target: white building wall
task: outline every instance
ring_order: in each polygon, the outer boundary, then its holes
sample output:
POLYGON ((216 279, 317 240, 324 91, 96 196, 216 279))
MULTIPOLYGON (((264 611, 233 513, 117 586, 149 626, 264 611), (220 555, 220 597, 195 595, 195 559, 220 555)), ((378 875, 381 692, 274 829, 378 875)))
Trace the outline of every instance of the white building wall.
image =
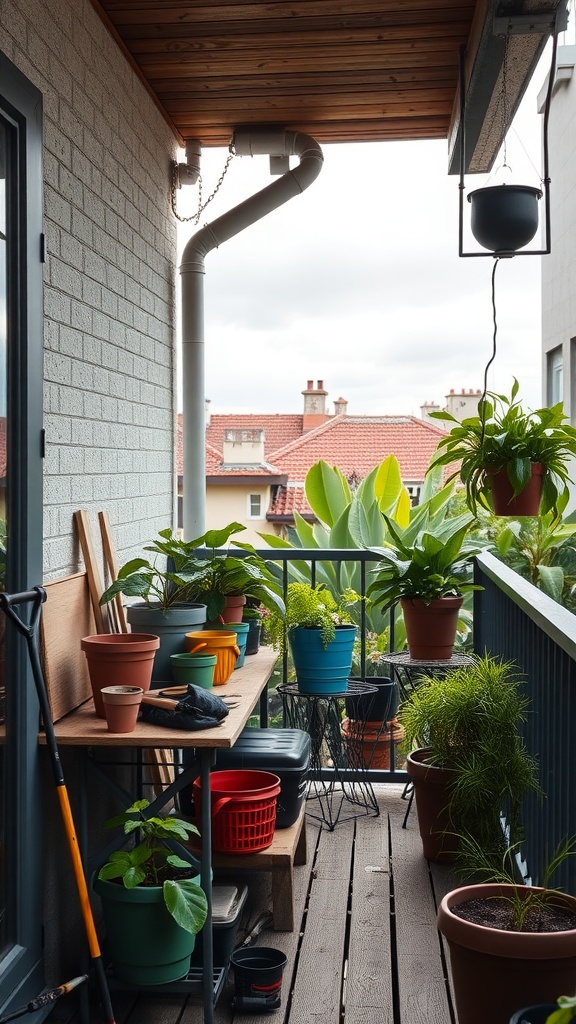
POLYGON ((88 0, 4 0, 0 7, 0 48, 41 91, 44 98, 44 158, 46 261, 44 271, 45 334, 44 403, 46 434, 44 540, 44 579, 54 578, 82 568, 73 534, 72 515, 77 508, 88 508, 94 523, 97 509, 108 509, 121 562, 136 552, 162 528, 175 523, 174 399, 176 225, 169 203, 170 162, 177 156, 176 138, 88 0))
POLYGON ((574 385, 574 350, 576 335, 576 75, 574 67, 576 47, 559 47, 558 55, 559 73, 555 84, 549 120, 551 223, 552 251, 542 259, 542 318, 543 350, 542 378, 543 382, 543 404, 549 404, 548 368, 551 353, 560 348, 563 356, 563 375, 562 398, 566 414, 576 424, 576 397, 574 385))

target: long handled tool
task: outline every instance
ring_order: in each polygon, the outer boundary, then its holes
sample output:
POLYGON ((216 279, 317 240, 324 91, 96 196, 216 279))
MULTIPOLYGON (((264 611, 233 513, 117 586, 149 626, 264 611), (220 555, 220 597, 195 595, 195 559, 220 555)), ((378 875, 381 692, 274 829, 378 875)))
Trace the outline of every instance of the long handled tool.
POLYGON ((40 1009, 54 1002, 62 996, 69 993, 75 988, 88 980, 88 975, 82 975, 71 980, 36 997, 20 1008, 4 1016, 0 1017, 0 1024, 4 1024, 26 1014, 35 1012, 40 1009))
POLYGON ((114 1024, 114 1015, 93 916, 79 847, 75 831, 69 799, 55 737, 46 685, 40 659, 37 632, 41 608, 46 599, 46 591, 38 585, 33 590, 13 595, 0 593, 0 607, 26 640, 34 680, 46 736, 46 742, 52 766, 58 798, 72 861, 89 949, 106 1024, 114 1024), (25 621, 14 611, 14 605, 31 605, 29 620, 25 621))

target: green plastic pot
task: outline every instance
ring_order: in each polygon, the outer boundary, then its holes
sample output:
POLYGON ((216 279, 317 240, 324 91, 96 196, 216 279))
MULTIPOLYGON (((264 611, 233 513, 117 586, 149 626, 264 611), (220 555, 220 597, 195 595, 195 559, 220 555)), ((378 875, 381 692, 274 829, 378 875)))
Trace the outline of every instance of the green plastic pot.
POLYGON ((101 897, 106 933, 106 945, 111 958, 115 977, 120 981, 140 987, 169 983, 186 977, 190 968, 190 958, 195 945, 195 936, 178 925, 165 906, 162 886, 126 888, 119 882, 102 880, 96 877, 93 881, 94 891, 101 897))
POLYGON ((174 682, 179 685, 186 685, 191 684, 208 689, 212 688, 214 680, 214 673, 217 660, 217 655, 188 652, 171 654, 170 659, 171 672, 174 682))

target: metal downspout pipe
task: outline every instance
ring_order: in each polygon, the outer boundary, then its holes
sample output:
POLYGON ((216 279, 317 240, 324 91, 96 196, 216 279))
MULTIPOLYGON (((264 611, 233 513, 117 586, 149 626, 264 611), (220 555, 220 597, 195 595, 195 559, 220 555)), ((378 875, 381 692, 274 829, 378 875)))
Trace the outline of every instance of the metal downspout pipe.
POLYGON ((300 164, 263 189, 194 234, 184 248, 181 264, 183 411, 183 530, 185 540, 191 540, 205 533, 205 498, 206 494, 205 435, 204 299, 203 278, 205 271, 205 258, 208 253, 302 192, 314 181, 320 172, 323 160, 322 150, 315 140, 300 132, 273 130, 264 131, 237 131, 233 140, 237 155, 268 155, 272 157, 299 156, 300 164))

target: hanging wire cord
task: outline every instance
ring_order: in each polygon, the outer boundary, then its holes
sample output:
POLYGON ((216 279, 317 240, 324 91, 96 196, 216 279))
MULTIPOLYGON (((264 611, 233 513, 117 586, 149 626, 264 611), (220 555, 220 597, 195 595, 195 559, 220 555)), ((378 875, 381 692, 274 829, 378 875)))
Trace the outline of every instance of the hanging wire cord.
POLYGON ((493 341, 492 354, 485 367, 484 374, 483 391, 480 402, 481 412, 481 427, 480 450, 483 454, 486 422, 486 400, 488 388, 488 372, 491 365, 495 360, 497 349, 497 315, 495 295, 495 280, 497 267, 501 257, 495 255, 491 279, 491 297, 493 317, 493 341))

